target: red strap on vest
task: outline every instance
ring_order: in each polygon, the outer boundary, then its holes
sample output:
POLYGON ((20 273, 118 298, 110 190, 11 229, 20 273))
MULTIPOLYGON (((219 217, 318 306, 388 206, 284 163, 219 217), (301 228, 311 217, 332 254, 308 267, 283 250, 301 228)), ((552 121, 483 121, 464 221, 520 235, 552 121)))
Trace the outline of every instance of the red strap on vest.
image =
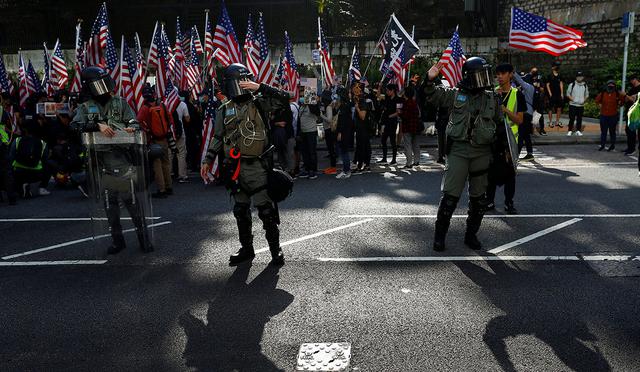
MULTIPOLYGON (((240 159, 241 155, 239 149, 233 148, 231 148, 229 154, 231 158, 235 160, 240 159)), ((233 176, 232 175, 232 180, 235 181, 239 178, 240 171, 240 167, 241 165, 239 160, 238 160, 236 169, 233 176)))

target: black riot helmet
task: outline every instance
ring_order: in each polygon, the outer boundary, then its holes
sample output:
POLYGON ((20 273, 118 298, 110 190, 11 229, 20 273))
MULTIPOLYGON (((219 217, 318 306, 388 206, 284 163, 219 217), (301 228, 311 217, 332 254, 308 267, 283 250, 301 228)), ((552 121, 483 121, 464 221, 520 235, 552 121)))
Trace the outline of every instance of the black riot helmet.
POLYGON ((254 81, 254 76, 243 64, 235 63, 230 65, 224 70, 223 79, 223 93, 229 98, 238 101, 242 101, 248 99, 251 93, 246 90, 241 88, 239 84, 240 81, 254 81))
POLYGON ((82 85, 93 98, 110 95, 110 94, 115 88, 115 82, 107 71, 97 66, 83 68, 81 75, 82 85))
POLYGON ((484 89, 492 87, 493 81, 492 66, 484 59, 480 57, 471 57, 462 65, 462 81, 458 84, 463 88, 472 91, 484 90, 484 89))

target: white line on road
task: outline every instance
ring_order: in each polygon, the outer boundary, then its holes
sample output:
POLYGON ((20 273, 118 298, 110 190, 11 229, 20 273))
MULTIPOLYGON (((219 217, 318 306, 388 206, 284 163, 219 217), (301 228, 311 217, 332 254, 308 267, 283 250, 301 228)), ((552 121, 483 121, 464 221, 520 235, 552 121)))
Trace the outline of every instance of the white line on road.
POLYGON ((606 255, 580 256, 571 255, 567 256, 437 256, 415 257, 350 257, 343 258, 339 257, 331 258, 317 258, 318 261, 325 262, 441 262, 464 261, 631 261, 639 261, 640 257, 629 255, 606 255))
MULTIPOLYGON (((110 234, 104 234, 93 237, 89 237, 75 240, 50 246, 29 251, 15 254, 7 256, 1 257, 2 260, 8 260, 16 258, 43 252, 52 250, 72 245, 94 240, 110 237, 110 234)), ((148 226, 150 227, 157 227, 173 223, 170 221, 165 221, 154 224, 148 226)), ((132 227, 131 229, 123 230, 123 233, 128 233, 136 230, 132 227)))
POLYGON ((3 262, 0 261, 0 267, 9 267, 32 266, 54 266, 77 265, 101 265, 107 262, 106 260, 64 260, 60 261, 39 261, 3 262))
MULTIPOLYGON (((485 215, 484 218, 497 219, 530 218, 610 218, 640 218, 640 214, 531 214, 527 215, 521 214, 523 215, 485 215)), ((339 215, 338 218, 370 218, 374 219, 378 218, 397 219, 406 219, 410 218, 427 219, 433 219, 437 217, 437 215, 398 215, 373 214, 369 215, 339 215)), ((463 215, 454 215, 453 218, 467 218, 467 214, 463 215)))
POLYGON ((581 221, 581 218, 574 218, 572 219, 551 227, 530 235, 517 240, 507 244, 497 247, 488 251, 488 253, 495 254, 502 252, 506 250, 528 242, 538 238, 569 226, 581 221))
MULTIPOLYGON (((316 233, 292 240, 287 241, 280 244, 281 247, 289 245, 303 241, 311 239, 338 231, 373 221, 374 220, 370 218, 366 219, 352 223, 334 228, 316 233)), ((269 250, 269 248, 264 248, 256 251, 255 254, 265 252, 269 250)))
MULTIPOLYGON (((53 217, 49 218, 12 218, 0 219, 0 222, 60 222, 83 221, 87 221, 96 220, 103 221, 107 218, 94 218, 94 219, 86 217, 74 218, 64 218, 53 217)), ((147 217, 147 219, 153 220, 157 220, 162 217, 147 217)), ((131 220, 131 217, 123 217, 122 220, 131 220)))

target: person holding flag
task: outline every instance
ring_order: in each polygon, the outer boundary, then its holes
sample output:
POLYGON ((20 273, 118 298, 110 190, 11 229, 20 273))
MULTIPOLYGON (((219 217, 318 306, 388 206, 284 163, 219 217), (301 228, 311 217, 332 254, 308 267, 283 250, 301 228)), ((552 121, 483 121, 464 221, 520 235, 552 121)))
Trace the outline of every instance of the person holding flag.
MULTIPOLYGON (((489 168, 492 155, 491 149, 497 126, 502 125, 502 113, 499 103, 491 89, 493 82, 492 67, 483 58, 472 57, 462 64, 460 71, 461 79, 455 88, 446 88, 436 85, 434 81, 445 67, 441 61, 432 67, 421 87, 428 102, 435 106, 449 109, 451 114, 447 128, 447 164, 442 186, 442 196, 437 215, 433 247, 435 251, 445 251, 445 241, 452 216, 468 179, 470 197, 466 231, 464 241, 466 245, 475 250, 481 249, 482 246, 476 235, 479 230, 485 211, 489 168)), ((457 56, 451 59, 451 63, 456 63, 457 56)))

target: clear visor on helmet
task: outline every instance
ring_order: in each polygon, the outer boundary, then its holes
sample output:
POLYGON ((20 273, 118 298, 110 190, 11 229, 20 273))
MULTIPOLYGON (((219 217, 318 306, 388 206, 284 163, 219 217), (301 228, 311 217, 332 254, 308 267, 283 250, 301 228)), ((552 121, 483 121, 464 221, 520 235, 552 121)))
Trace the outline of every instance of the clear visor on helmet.
POLYGON ((113 81, 110 76, 105 76, 99 79, 88 83, 89 90, 93 96, 100 96, 111 93, 115 89, 115 85, 113 81))
POLYGON ((241 88, 239 83, 242 81, 253 81, 253 74, 243 74, 237 79, 226 79, 224 83, 225 83, 226 95, 231 98, 240 97, 238 96, 247 95, 251 93, 251 92, 245 89, 241 88))
POLYGON ((471 85, 475 88, 487 88, 492 87, 493 83, 493 78, 491 75, 490 69, 486 68, 482 70, 470 73, 468 73, 468 79, 471 85))

